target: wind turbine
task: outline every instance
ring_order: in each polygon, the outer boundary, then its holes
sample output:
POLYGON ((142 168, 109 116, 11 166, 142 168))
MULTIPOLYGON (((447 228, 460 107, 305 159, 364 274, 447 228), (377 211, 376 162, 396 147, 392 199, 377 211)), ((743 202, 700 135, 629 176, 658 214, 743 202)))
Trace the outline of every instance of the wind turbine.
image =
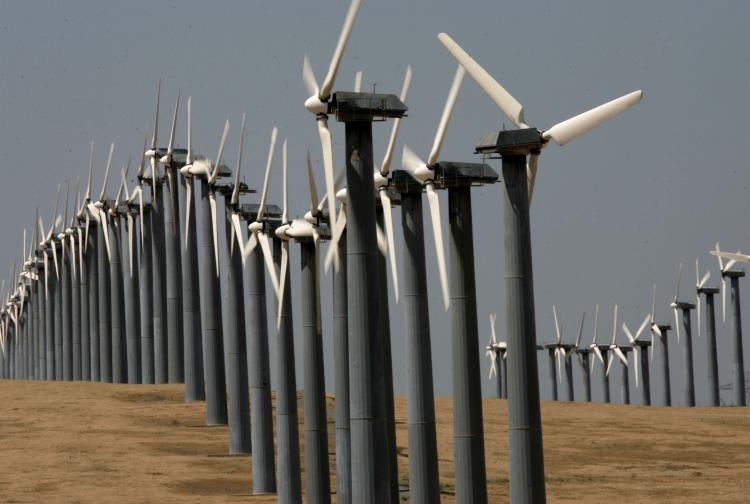
POLYGON ((377 296, 378 290, 375 206, 372 196, 375 192, 373 177, 374 170, 372 151, 372 120, 401 117, 407 109, 396 96, 371 93, 332 93, 337 70, 360 4, 360 0, 353 0, 327 76, 322 86, 318 87, 309 63, 304 65, 303 76, 308 92, 312 95, 305 102, 305 108, 316 116, 322 142, 326 181, 327 202, 332 230, 336 228, 333 171, 330 137, 327 125, 327 114, 334 114, 337 120, 346 123, 347 206, 348 250, 361 252, 349 257, 348 272, 350 360, 362 364, 350 370, 350 390, 360 392, 351 396, 350 413, 352 422, 352 452, 360 456, 363 463, 352 465, 352 499, 356 502, 374 501, 387 502, 398 494, 393 479, 395 454, 392 450, 387 419, 389 415, 386 379, 386 359, 381 330, 376 321, 382 312, 377 296))
POLYGON ((557 365, 558 381, 561 381, 561 376, 563 364, 565 368, 566 384, 566 401, 570 402, 574 401, 574 388, 572 367, 572 363, 571 359, 574 351, 578 346, 564 343, 562 339, 562 333, 558 321, 556 308, 553 304, 553 312, 555 324, 556 336, 556 341, 554 344, 554 355, 557 361, 557 365))
POLYGON ((677 286, 674 298, 670 306, 673 308, 677 338, 678 344, 680 339, 680 324, 685 332, 684 339, 684 390, 685 405, 689 407, 695 407, 695 401, 692 342, 691 320, 690 311, 696 307, 691 303, 679 301, 679 289, 681 277, 682 263, 680 263, 678 274, 677 286), (678 310, 682 311, 682 321, 680 322, 678 314, 678 310))
MULTIPOLYGON (((265 274, 266 267, 270 276, 275 279, 276 273, 272 255, 266 234, 259 238, 255 233, 272 232, 266 210, 266 200, 277 131, 274 127, 261 197, 261 205, 256 205, 254 213, 245 211, 243 206, 242 217, 248 221, 250 237, 257 244, 259 240, 266 240, 265 248, 250 247, 248 242, 244 247, 243 258, 248 274, 248 297, 249 329, 247 348, 248 368, 250 388, 250 398, 253 494, 264 494, 276 492, 272 401, 271 397, 265 274), (264 255, 269 262, 264 268, 264 255), (254 224, 257 231, 253 232, 250 227, 254 224), (266 250, 266 255, 261 249, 266 250)), ((280 403, 282 399, 281 390, 295 390, 297 386, 293 383, 291 387, 280 387, 277 396, 280 403)), ((290 441, 279 436, 279 454, 284 446, 290 446, 290 441)), ((274 296, 277 292, 278 280, 274 280, 273 286, 274 296)), ((281 472, 280 477, 284 482, 294 478, 284 478, 285 472, 281 472)), ((287 374, 279 374, 280 379, 289 378, 287 374)), ((296 403, 296 393, 291 401, 296 403)), ((299 473, 295 478, 299 482, 299 473)))
POLYGON ((111 218, 111 244, 109 265, 110 269, 110 294, 112 353, 112 383, 127 383, 127 354, 125 301, 123 272, 121 256, 122 247, 121 219, 122 215, 120 205, 123 200, 125 184, 130 162, 121 170, 121 181, 114 202, 108 211, 108 218, 111 218))
POLYGON ((167 378, 169 383, 184 383, 183 324, 183 294, 180 240, 179 195, 176 182, 178 166, 181 164, 175 154, 175 133, 181 93, 177 93, 168 146, 165 154, 158 161, 164 166, 167 183, 167 203, 163 206, 164 214, 164 229, 165 235, 164 246, 166 273, 165 281, 166 289, 167 370, 167 378))
POLYGON ((154 119, 154 126, 150 147, 144 154, 151 164, 150 181, 152 190, 151 201, 152 264, 153 290, 152 296, 153 310, 153 337, 154 359, 154 376, 156 384, 163 384, 169 381, 168 315, 167 276, 165 215, 163 188, 164 178, 159 172, 158 131, 160 100, 160 87, 161 79, 157 85, 156 107, 154 119))
MULTIPOLYGON (((98 260, 100 247, 104 251, 104 243, 98 241, 100 223, 99 222, 99 209, 93 204, 91 193, 94 164, 94 143, 92 140, 90 149, 89 172, 87 187, 83 197, 82 208, 79 213, 84 222, 84 248, 87 278, 88 331, 90 372, 90 380, 98 383, 101 379, 100 366, 99 297, 98 260), (94 233, 90 232, 93 224, 94 233)), ((48 318, 50 325, 54 319, 48 318)), ((53 308, 51 302, 49 308, 53 308)))
MULTIPOLYGON (((184 358, 185 397, 187 401, 205 400, 205 391, 202 340, 202 325, 200 305, 200 294, 199 275, 195 274, 199 269, 196 220, 195 198, 192 197, 194 176, 184 167, 180 169, 181 183, 185 188, 185 221, 182 266, 184 334, 183 340, 184 358)), ((187 99, 187 149, 185 161, 185 167, 193 164, 192 139, 192 97, 187 99)))
POLYGON ((527 501, 533 498, 545 499, 545 490, 541 423, 538 392, 538 383, 534 383, 536 357, 533 350, 535 343, 532 264, 528 207, 533 191, 539 155, 551 138, 561 146, 582 135, 638 102, 643 92, 637 91, 562 122, 543 132, 526 125, 521 104, 514 98, 455 42, 446 34, 442 33, 437 36, 441 42, 507 116, 521 129, 496 133, 482 140, 476 151, 500 154, 503 160, 503 178, 506 188, 505 210, 506 220, 506 277, 515 279, 509 287, 506 298, 508 305, 506 312, 514 315, 509 319, 508 343, 514 350, 509 366, 512 381, 521 384, 522 393, 510 398, 509 407, 509 418, 524 419, 523 425, 512 423, 509 428, 515 440, 511 441, 509 455, 512 461, 510 478, 511 501, 527 501), (524 377, 530 372, 531 383, 524 377))
POLYGON ((602 400, 606 403, 610 403, 609 382, 609 372, 606 371, 607 365, 604 361, 609 362, 609 345, 602 343, 597 343, 596 339, 599 328, 599 305, 596 305, 596 308, 594 312, 594 336, 589 347, 591 352, 593 352, 596 358, 591 360, 591 370, 593 371, 597 358, 602 366, 602 400))
POLYGON ((71 320, 72 358, 72 379, 79 382, 82 378, 82 355, 81 312, 81 275, 84 270, 83 261, 82 241, 78 225, 78 214, 81 208, 80 197, 80 187, 77 179, 76 187, 75 209, 71 214, 70 226, 64 231, 70 244, 70 257, 71 273, 70 281, 71 320))
MULTIPOLYGON (((201 195, 202 215, 201 230, 204 250, 201 275, 204 280, 201 284, 201 302, 204 308, 202 322, 204 366, 206 387, 207 417, 207 425, 222 425, 227 423, 227 412, 222 318, 221 309, 220 273, 215 189, 217 179, 221 176, 221 165, 224 147, 229 129, 229 120, 226 119, 217 156, 214 163, 202 156, 195 157, 192 164, 187 164, 181 169, 181 173, 201 177, 202 187, 201 195)), ((186 232, 186 243, 190 237, 186 232)))
POLYGON ((489 379, 491 380, 494 374, 496 377, 496 389, 495 393, 497 398, 507 398, 507 384, 505 380, 507 376, 505 361, 507 353, 507 344, 504 342, 498 342, 496 338, 496 313, 491 313, 489 318, 490 320, 490 338, 486 347, 485 355, 490 358, 490 368, 489 379))
MULTIPOLYGON (((62 185, 58 184, 57 196, 49 230, 45 231, 41 216, 38 221, 39 232, 41 239, 39 246, 42 252, 44 275, 45 324, 45 363, 46 365, 45 376, 47 380, 53 380, 55 375, 54 320, 54 296, 56 291, 57 271, 58 271, 56 257, 55 230, 58 219, 58 209, 61 186, 62 185), (53 252, 55 276, 52 275, 52 268, 49 262, 49 250, 53 252)), ((10 318, 10 309, 6 307, 8 315, 10 318)), ((7 332, 8 338, 10 337, 10 332, 7 332)))
POLYGON ((71 267, 74 259, 69 253, 66 261, 66 254, 68 233, 65 228, 68 223, 68 211, 70 192, 70 182, 67 183, 65 210, 62 227, 58 236, 61 246, 60 275, 60 286, 62 318, 62 379, 65 381, 72 381, 73 377, 73 353, 72 330, 71 281, 71 267))
MULTIPOLYGON (((656 286, 654 283, 652 293, 652 304, 650 328, 653 340, 654 335, 658 336, 661 343, 662 353, 662 370, 663 376, 662 381, 664 406, 671 406, 670 364, 669 363, 669 349, 668 332, 672 327, 668 324, 659 324, 655 322, 655 300, 656 286)), ((651 352, 651 358, 653 358, 654 345, 652 341, 651 352)))
POLYGON ((722 276, 722 305, 723 319, 725 314, 726 284, 726 279, 730 278, 731 288, 731 293, 733 328, 733 387, 735 398, 735 405, 740 406, 746 406, 744 360, 742 335, 739 279, 745 276, 745 271, 731 269, 737 261, 746 262, 750 259, 742 254, 729 254, 720 250, 718 241, 711 254, 717 256, 722 276), (730 260, 725 264, 725 258, 730 260))
POLYGON ((701 295, 705 295, 706 299, 706 335, 708 370, 709 405, 716 407, 720 406, 718 364, 716 335, 714 295, 719 293, 719 288, 711 286, 707 286, 706 283, 710 278, 710 269, 700 278, 699 261, 696 256, 696 308, 698 328, 698 334, 701 335, 701 295))
POLYGON ((311 206, 307 216, 312 217, 311 222, 306 219, 288 220, 287 173, 287 143, 285 139, 282 150, 283 184, 283 208, 282 223, 275 231, 276 237, 281 241, 282 249, 277 318, 277 329, 280 325, 285 300, 282 294, 285 290, 288 274, 289 239, 295 239, 300 243, 303 322, 303 343, 305 386, 304 402, 306 495, 314 502, 330 502, 330 481, 328 457, 327 426, 322 338, 322 330, 320 317, 319 262, 319 241, 321 237, 321 231, 317 217, 317 193, 309 155, 307 159, 308 177, 311 206))
POLYGON ((650 379, 649 368, 648 349, 652 346, 653 342, 646 340, 641 340, 640 337, 643 332, 650 323, 652 319, 651 314, 647 314, 634 335, 630 330, 626 323, 622 323, 622 328, 633 349, 633 369, 635 378, 636 388, 639 388, 639 366, 638 361, 640 360, 641 381, 643 385, 642 392, 642 405, 647 406, 651 406, 650 379))
POLYGON ((227 302, 226 323, 224 323, 225 361, 228 406, 229 454, 251 453, 251 431, 248 380, 247 353, 244 310, 243 255, 244 239, 240 225, 239 210, 239 194, 251 191, 239 180, 245 137, 245 114, 243 114, 240 135, 239 149, 235 174, 234 183, 217 186, 217 190, 224 196, 225 208, 225 234, 227 250, 226 283, 227 302))
MULTIPOLYGON (((80 340, 80 379, 84 381, 91 381, 91 365, 92 361, 91 354, 89 292, 89 259, 87 251, 88 241, 88 226, 92 223, 87 206, 88 202, 85 194, 82 202, 78 193, 77 199, 74 233, 77 239, 77 246, 79 257, 78 282, 78 301, 80 312, 79 320, 80 340)), ((93 169, 93 144, 90 159, 90 173, 93 169)))
POLYGON ((114 142, 110 146, 103 184, 98 200, 88 204, 89 211, 98 217, 96 245, 97 258, 98 298, 98 313, 99 325, 98 329, 99 345, 99 377, 101 382, 112 382, 112 357, 111 334, 111 306, 110 302, 111 288, 111 283, 109 261, 111 254, 109 235, 109 217, 107 212, 109 204, 106 198, 106 193, 114 146, 114 142))
POLYGON ((142 384, 142 373, 141 360, 142 356, 141 339, 141 327, 142 321, 139 320, 140 306, 139 258, 136 253, 137 233, 135 226, 135 218, 140 217, 140 210, 143 196, 139 186, 134 187, 132 195, 128 187, 127 181, 123 181, 123 187, 125 194, 121 212, 125 214, 126 222, 126 230, 128 242, 128 257, 123 276, 124 282, 125 315, 127 359, 127 380, 129 384, 142 384), (137 198, 140 204, 134 203, 137 198))
POLYGON ((328 115, 330 111, 329 103, 342 57, 357 15, 362 0, 352 0, 326 75, 321 86, 318 86, 309 58, 305 55, 303 67, 303 80, 308 92, 311 96, 305 101, 305 108, 316 117, 322 149, 328 208, 331 230, 335 227, 336 216, 335 211, 335 196, 333 166, 333 156, 331 135, 328 126, 328 115))
MULTIPOLYGON (((575 344, 574 350, 576 353, 581 370, 583 380, 584 398, 586 402, 592 402, 591 389, 591 371, 593 367, 593 363, 591 354, 594 353, 590 346, 580 346, 580 341, 582 334, 585 317, 585 311, 581 320, 581 321, 577 338, 575 344)), ((598 306, 597 308, 596 319, 596 323, 598 323, 598 306)), ((594 355, 593 359, 596 360, 596 355, 594 355)))
POLYGON ((613 330, 612 339, 610 345, 610 353, 606 371, 608 375, 616 356, 622 363, 621 372, 621 389, 623 404, 630 404, 630 396, 628 370, 628 363, 627 354, 631 349, 631 347, 618 345, 616 342, 618 306, 616 304, 614 308, 613 325, 613 330))

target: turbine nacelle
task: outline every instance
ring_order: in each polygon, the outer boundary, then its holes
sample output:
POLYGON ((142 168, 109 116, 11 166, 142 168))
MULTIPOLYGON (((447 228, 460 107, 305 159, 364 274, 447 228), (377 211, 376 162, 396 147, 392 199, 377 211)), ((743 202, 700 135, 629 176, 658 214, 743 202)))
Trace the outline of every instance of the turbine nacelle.
POLYGON ((317 94, 311 96, 305 101, 304 105, 306 109, 317 117, 319 115, 327 115, 328 111, 328 101, 322 101, 317 94))

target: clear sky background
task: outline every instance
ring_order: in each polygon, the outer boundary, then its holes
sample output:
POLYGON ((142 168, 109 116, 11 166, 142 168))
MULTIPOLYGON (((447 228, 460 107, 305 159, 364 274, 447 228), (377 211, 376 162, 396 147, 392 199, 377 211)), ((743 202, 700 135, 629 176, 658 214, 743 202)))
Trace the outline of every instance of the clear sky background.
MULTIPOLYGON (((685 263, 681 297, 694 301, 694 260, 697 255, 718 283, 717 261, 707 253, 718 239, 724 248, 750 251, 747 144, 750 78, 749 3, 724 1, 538 2, 369 0, 363 3, 340 70, 336 90, 352 90, 355 71, 364 70, 364 88, 398 94, 407 63, 415 72, 399 140, 426 157, 457 65, 435 36, 447 31, 525 106, 527 122, 541 129, 639 87, 646 93, 641 104, 602 127, 562 148, 552 144, 542 155, 532 211, 532 228, 538 341, 553 339, 552 304, 556 302, 567 339, 573 339, 581 313, 587 311, 584 342, 591 342, 594 305, 600 304, 599 338, 611 337, 613 303, 620 304, 621 321, 636 327, 650 308, 652 282, 657 283, 657 319, 668 321, 679 262, 685 263)), ((245 181, 259 188, 272 125, 290 142, 290 215, 303 216, 308 198, 303 156, 308 145, 316 161, 318 185, 324 187, 315 122, 302 106, 307 95, 301 79, 302 59, 308 52, 319 80, 324 77, 349 1, 321 0, 314 2, 268 1, 240 2, 3 2, 0 24, 0 150, 4 163, 0 188, 0 272, 20 257, 22 229, 31 227, 37 204, 49 224, 58 182, 86 175, 90 139, 96 141, 96 191, 101 187, 108 142, 115 141, 116 171, 129 155, 138 158, 145 126, 152 124, 156 80, 162 78, 161 144, 166 144, 169 116, 178 90, 192 96, 195 151, 214 157, 225 118, 232 120, 226 162, 234 166, 241 113, 249 114, 245 181)), ((474 224, 480 346, 487 344, 489 312, 497 312, 500 339, 504 324, 502 184, 473 190, 474 224)), ((472 149, 482 135, 511 123, 467 75, 462 88, 441 156, 444 160, 478 160, 472 149)), ((430 225, 425 223, 436 394, 451 394, 450 316, 442 311, 430 225)), ((395 392, 406 393, 402 308, 390 295, 395 392)), ((321 280, 327 387, 333 389, 329 275, 321 280)), ((697 402, 707 402, 705 338, 694 341, 697 402)), ((721 384, 731 381, 730 325, 718 321, 721 384)), ((295 335, 301 349, 298 246, 292 246, 295 335)), ((682 401, 682 347, 672 343, 673 399, 682 401)), ((375 156, 382 159, 391 125, 375 123, 375 156)), ((343 166, 343 126, 332 121, 336 166, 343 166)), ((272 175, 271 202, 281 203, 280 156, 272 175)), ((539 356, 543 399, 549 397, 546 360, 539 356)), ((185 106, 178 121, 178 146, 186 146, 185 106)), ((661 400, 658 362, 652 370, 655 401, 661 400)), ((489 393, 488 362, 482 351, 481 364, 484 391, 489 393)), ((401 258, 400 210, 394 209, 396 244, 401 258)), ((271 333, 272 377, 275 386, 275 336, 271 333)), ((600 398, 598 368, 593 379, 595 401, 600 398)), ((447 196, 440 200, 447 234, 447 196)), ((299 389, 303 387, 301 354, 297 360, 299 389)), ((576 365, 576 394, 582 394, 576 365)), ((393 166, 401 164, 400 145, 393 166)))

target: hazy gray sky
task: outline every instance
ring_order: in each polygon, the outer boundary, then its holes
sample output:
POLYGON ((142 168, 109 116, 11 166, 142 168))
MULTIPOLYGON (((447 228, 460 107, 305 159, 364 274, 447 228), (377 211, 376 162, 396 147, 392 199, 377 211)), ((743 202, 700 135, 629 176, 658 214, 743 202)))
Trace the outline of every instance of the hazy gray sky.
MULTIPOLYGON (((644 89, 643 103, 604 126, 562 148, 551 145, 542 155, 532 211, 532 220, 538 341, 553 339, 552 303, 556 303, 568 338, 572 338, 583 310, 587 312, 584 341, 591 341, 594 304, 600 303, 600 338, 611 337, 612 304, 619 303, 621 320, 636 327, 649 308, 651 283, 657 282, 658 319, 667 321, 679 261, 685 262, 682 296, 694 300, 694 261, 697 254, 718 280, 717 262, 706 253, 718 239, 724 248, 748 250, 748 172, 745 157, 750 80, 750 39, 746 27, 750 6, 744 2, 467 1, 364 1, 343 61, 336 89, 352 89, 355 71, 364 70, 364 87, 398 94, 407 63, 415 72, 399 140, 425 156, 430 145, 455 69, 455 62, 435 37, 446 30, 525 106, 527 122, 541 129, 631 90, 644 89)), ((302 60, 308 52, 319 80, 324 77, 349 1, 329 0, 312 2, 268 1, 242 2, 3 2, 0 32, 0 151, 5 162, 0 190, 0 271, 7 271, 20 254, 22 229, 31 226, 36 204, 49 224, 57 183, 86 173, 90 138, 96 140, 96 183, 102 183, 106 144, 115 140, 115 167, 139 153, 144 127, 152 122, 156 79, 162 77, 162 139, 165 144, 176 91, 192 96, 195 150, 214 157, 225 117, 232 121, 227 162, 233 166, 241 113, 248 112, 246 182, 258 188, 272 125, 290 142, 290 214, 303 215, 307 198, 304 151, 309 146, 318 166, 318 186, 323 181, 315 122, 303 107, 302 60)), ((497 312, 500 338, 504 327, 502 186, 498 184, 473 191, 480 343, 483 348, 488 336, 488 313, 497 312)), ((467 76, 442 151, 442 159, 477 160, 472 148, 483 134, 511 123, 467 76)), ((437 277, 429 278, 436 394, 451 393, 449 314, 442 313, 437 277)), ((406 391, 401 310, 390 295, 396 393, 406 391)), ((332 389, 330 318, 330 275, 322 279, 326 381, 332 389)), ((730 325, 718 323, 721 383, 731 380, 730 325)), ((694 342, 698 403, 706 402, 705 338, 694 342)), ((673 397, 680 401, 682 348, 672 344, 673 397)), ((375 124, 375 156, 382 159, 390 124, 375 124)), ((342 165, 344 128, 332 121, 337 167, 342 165)), ((299 247, 292 246, 292 287, 299 287, 299 247)), ((272 201, 280 202, 280 162, 272 178, 272 201)), ((427 224, 428 272, 437 273, 427 224)), ((178 125, 178 145, 186 144, 184 107, 178 125)), ((489 391, 488 362, 482 355, 483 386, 489 391)), ((296 338, 300 340, 300 305, 295 298, 296 338)), ((393 211, 400 258, 400 211, 393 211)), ((440 199, 447 233, 447 197, 440 199)), ((658 372, 654 372, 655 400, 659 401, 658 372)), ((542 377, 547 377, 546 359, 540 359, 542 377)), ((299 357, 298 386, 303 386, 299 357)), ((542 397, 549 395, 543 378, 542 397)), ((595 377, 594 398, 600 397, 595 377)), ((400 148, 393 165, 400 165, 400 148)))

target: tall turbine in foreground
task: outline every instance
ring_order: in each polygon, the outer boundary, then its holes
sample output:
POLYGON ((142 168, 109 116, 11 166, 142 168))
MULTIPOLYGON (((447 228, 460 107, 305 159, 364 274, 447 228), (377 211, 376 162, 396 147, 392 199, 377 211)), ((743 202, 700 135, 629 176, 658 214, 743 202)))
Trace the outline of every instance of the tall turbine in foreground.
POLYGON ((505 209, 507 334, 511 357, 508 362, 509 379, 513 389, 509 394, 509 457, 512 462, 510 470, 510 495, 513 503, 546 501, 540 406, 535 350, 536 336, 534 305, 529 204, 533 191, 538 159, 541 151, 552 139, 561 146, 591 130, 640 101, 643 92, 636 91, 560 123, 543 132, 526 125, 521 104, 514 98, 455 42, 443 32, 437 37, 497 105, 521 129, 495 133, 483 139, 476 152, 502 155, 503 177, 506 186, 505 209), (527 171, 527 154, 530 156, 527 171))

